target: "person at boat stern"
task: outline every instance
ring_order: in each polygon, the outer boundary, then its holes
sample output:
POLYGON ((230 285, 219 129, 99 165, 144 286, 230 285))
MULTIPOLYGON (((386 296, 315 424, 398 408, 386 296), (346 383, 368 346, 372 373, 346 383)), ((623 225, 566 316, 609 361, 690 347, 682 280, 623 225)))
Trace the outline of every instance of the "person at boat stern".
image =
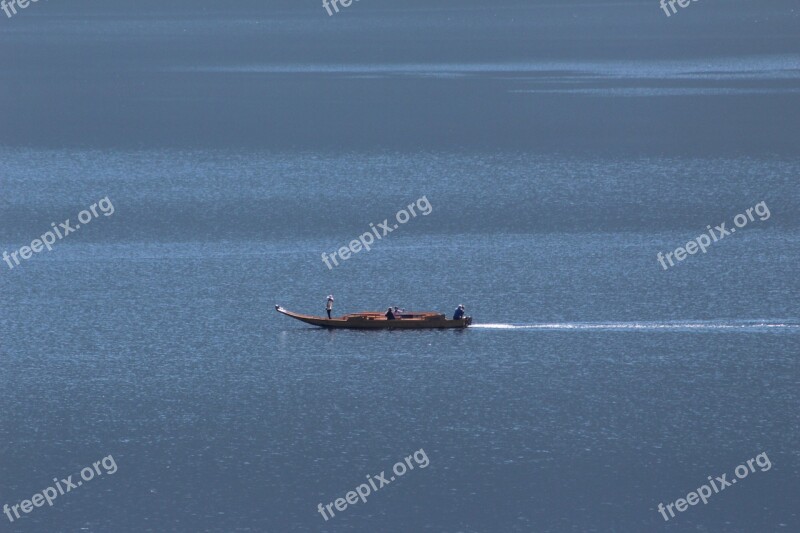
POLYGON ((328 295, 327 297, 326 308, 327 315, 330 320, 331 318, 331 313, 333 305, 334 299, 332 295, 328 295))
POLYGON ((392 307, 389 307, 385 315, 386 319, 389 320, 394 320, 395 318, 395 316, 393 312, 392 307))
POLYGON ((456 309, 453 315, 453 320, 459 320, 463 318, 465 313, 465 309, 463 304, 460 304, 456 309))

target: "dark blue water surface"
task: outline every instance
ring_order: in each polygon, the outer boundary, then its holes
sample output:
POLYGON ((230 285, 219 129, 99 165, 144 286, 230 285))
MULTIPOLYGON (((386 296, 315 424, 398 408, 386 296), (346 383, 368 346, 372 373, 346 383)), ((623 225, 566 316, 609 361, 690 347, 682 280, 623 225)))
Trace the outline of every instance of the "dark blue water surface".
POLYGON ((330 18, 319 5, 230 8, 203 2, 191 13, 144 2, 140 11, 112 2, 105 8, 39 2, 0 24, 0 95, 0 252, 12 253, 106 196, 114 208, 12 269, 0 260, 0 500, 12 507, 111 454, 117 466, 13 522, 0 514, 0 530, 19 532, 269 532, 798 531, 800 306, 798 292, 800 42, 797 6, 787 2, 696 2, 667 20, 656 1, 585 4, 395 6, 365 0, 330 18), (476 323, 466 331, 325 331, 275 313, 274 306, 320 315, 328 293, 335 294, 335 315, 390 306, 449 313, 462 302, 476 323), (665 522, 656 506, 670 503, 763 452, 771 464, 665 522), (316 511, 422 448, 428 460, 327 521, 316 511), (332 253, 424 196, 430 208, 330 270, 320 256, 332 253), (738 230, 665 271, 657 259, 722 224, 738 230), (753 220, 736 229, 733 218, 759 204, 753 220))

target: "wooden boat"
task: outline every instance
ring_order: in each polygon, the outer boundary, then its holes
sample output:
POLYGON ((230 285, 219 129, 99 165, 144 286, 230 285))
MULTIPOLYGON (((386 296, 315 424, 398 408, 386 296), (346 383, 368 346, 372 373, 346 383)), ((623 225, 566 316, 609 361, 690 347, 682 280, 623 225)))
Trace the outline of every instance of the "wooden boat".
POLYGON ((465 328, 472 324, 472 318, 468 316, 457 320, 448 319, 444 314, 432 312, 400 312, 394 320, 388 320, 382 312, 364 312, 345 315, 341 317, 328 319, 329 318, 293 313, 276 304, 275 308, 278 312, 306 323, 327 328, 366 329, 429 329, 452 328, 465 328))

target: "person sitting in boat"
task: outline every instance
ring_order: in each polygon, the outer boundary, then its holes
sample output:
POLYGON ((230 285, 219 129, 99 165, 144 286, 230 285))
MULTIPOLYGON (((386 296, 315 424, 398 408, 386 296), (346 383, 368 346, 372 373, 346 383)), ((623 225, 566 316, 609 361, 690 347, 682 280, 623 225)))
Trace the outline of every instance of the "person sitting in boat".
POLYGON ((386 319, 389 320, 394 320, 395 318, 395 316, 391 307, 389 307, 385 315, 386 319))
POLYGON ((405 309, 401 308, 397 307, 399 306, 394 306, 393 308, 393 312, 396 317, 402 314, 403 313, 405 313, 405 309))
POLYGON ((331 313, 333 305, 334 299, 332 295, 328 295, 326 305, 326 310, 328 318, 331 319, 331 313))
POLYGON ((456 309, 453 316, 453 320, 459 320, 463 318, 465 313, 463 304, 460 304, 456 309))

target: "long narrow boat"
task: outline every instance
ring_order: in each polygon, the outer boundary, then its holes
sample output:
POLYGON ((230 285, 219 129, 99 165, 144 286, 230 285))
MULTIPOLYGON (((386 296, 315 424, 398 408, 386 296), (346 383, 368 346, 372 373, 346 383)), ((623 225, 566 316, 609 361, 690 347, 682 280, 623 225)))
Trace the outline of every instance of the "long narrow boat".
POLYGON ((278 312, 306 323, 327 328, 366 329, 430 329, 453 328, 465 328, 472 324, 472 318, 468 316, 456 320, 448 319, 444 314, 432 312, 401 312, 394 320, 389 320, 381 312, 364 312, 345 315, 341 317, 328 319, 329 318, 293 313, 276 304, 275 308, 278 312))

